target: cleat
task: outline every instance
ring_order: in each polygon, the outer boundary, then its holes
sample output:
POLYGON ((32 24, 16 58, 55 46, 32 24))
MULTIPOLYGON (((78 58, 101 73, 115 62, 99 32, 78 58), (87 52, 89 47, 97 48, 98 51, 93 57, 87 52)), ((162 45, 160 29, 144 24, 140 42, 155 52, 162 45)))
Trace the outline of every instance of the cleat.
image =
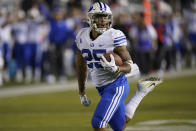
POLYGON ((138 91, 142 92, 147 93, 151 92, 154 88, 155 87, 161 83, 162 83, 162 80, 160 78, 156 77, 150 77, 148 78, 142 79, 138 81, 137 85, 138 91))

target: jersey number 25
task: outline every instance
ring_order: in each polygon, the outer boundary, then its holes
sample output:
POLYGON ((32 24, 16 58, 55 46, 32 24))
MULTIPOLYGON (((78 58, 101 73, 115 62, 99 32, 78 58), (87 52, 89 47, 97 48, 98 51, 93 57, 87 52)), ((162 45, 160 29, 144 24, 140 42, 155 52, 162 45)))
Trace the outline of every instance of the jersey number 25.
POLYGON ((88 49, 82 49, 82 54, 86 61, 88 61, 87 64, 88 64, 88 68, 95 68, 93 67, 98 68, 103 68, 100 63, 100 57, 98 57, 106 53, 106 49, 93 49, 92 52, 88 49))

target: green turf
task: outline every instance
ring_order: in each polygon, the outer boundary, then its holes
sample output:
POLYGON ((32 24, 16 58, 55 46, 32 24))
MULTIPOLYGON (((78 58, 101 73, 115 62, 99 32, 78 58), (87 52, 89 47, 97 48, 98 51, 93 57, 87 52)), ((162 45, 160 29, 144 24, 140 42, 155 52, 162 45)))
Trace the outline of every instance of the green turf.
MULTIPOLYGON (((77 91, 69 91, 65 92, 53 93, 34 95, 15 97, 7 98, 0 98, 0 131, 88 131, 92 130, 90 122, 97 102, 99 101, 99 97, 96 90, 93 88, 89 88, 91 89, 87 89, 87 94, 89 98, 93 100, 92 106, 88 107, 88 108, 81 106, 79 98, 77 91)), ((134 126, 138 122, 150 120, 154 120, 187 119, 196 119, 196 75, 192 76, 182 77, 177 78, 167 79, 158 87, 143 100, 140 105, 135 114, 134 118, 128 126, 134 126)), ((129 99, 131 97, 136 89, 136 83, 131 84, 129 99)))

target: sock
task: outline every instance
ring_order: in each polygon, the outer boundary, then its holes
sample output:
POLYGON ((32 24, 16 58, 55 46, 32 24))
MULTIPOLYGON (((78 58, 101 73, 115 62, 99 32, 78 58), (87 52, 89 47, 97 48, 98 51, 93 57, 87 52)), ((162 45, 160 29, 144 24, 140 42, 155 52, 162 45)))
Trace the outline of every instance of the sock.
POLYGON ((143 97, 147 94, 141 91, 136 91, 136 92, 133 97, 129 100, 127 104, 126 103, 125 112, 126 116, 130 118, 131 119, 132 119, 134 114, 136 110, 136 109, 143 98, 143 97))

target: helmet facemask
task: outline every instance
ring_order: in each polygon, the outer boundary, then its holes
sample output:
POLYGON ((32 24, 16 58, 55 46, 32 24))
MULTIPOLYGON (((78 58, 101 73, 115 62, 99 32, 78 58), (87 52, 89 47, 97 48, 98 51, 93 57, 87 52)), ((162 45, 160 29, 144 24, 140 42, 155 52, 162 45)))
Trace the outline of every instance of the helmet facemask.
POLYGON ((109 14, 95 14, 93 15, 91 21, 92 19, 91 23, 92 21, 92 25, 93 27, 92 28, 97 32, 101 34, 103 33, 110 28, 111 28, 112 22, 112 16, 109 14))

